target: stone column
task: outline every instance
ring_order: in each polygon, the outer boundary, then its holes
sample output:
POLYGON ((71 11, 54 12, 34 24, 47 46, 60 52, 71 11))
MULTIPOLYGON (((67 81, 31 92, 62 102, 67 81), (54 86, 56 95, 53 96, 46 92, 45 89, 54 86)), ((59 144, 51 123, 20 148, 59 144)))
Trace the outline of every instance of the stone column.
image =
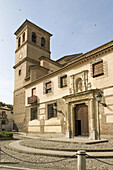
POLYGON ((90 112, 89 110, 90 116, 90 129, 89 127, 90 131, 90 138, 91 140, 95 140, 96 138, 95 124, 95 120, 94 111, 94 99, 92 99, 94 98, 90 99, 90 112))
POLYGON ((66 103, 66 137, 69 138, 71 137, 70 130, 70 104, 68 103, 66 103))
POLYGON ((70 89, 69 87, 70 94, 74 94, 74 76, 71 76, 70 79, 70 89))
POLYGON ((96 128, 97 134, 97 138, 96 139, 100 140, 100 118, 99 105, 98 101, 96 101, 96 124, 97 130, 96 128))
POLYGON ((74 131, 74 125, 75 127, 74 122, 74 115, 75 105, 73 103, 71 106, 71 136, 73 139, 74 135, 75 132, 74 131))

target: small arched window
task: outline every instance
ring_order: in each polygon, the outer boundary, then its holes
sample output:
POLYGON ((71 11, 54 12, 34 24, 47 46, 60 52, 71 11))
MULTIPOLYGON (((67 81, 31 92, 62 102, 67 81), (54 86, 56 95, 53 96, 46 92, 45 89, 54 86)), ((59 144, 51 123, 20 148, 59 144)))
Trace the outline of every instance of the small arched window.
POLYGON ((34 32, 32 32, 32 42, 36 43, 36 33, 34 32))
POLYGON ((41 40, 41 46, 44 47, 45 46, 45 42, 46 42, 44 37, 42 37, 41 40))
POLYGON ((23 43, 25 40, 25 31, 23 34, 23 43))
POLYGON ((21 37, 19 37, 18 40, 18 47, 20 47, 21 43, 21 37))

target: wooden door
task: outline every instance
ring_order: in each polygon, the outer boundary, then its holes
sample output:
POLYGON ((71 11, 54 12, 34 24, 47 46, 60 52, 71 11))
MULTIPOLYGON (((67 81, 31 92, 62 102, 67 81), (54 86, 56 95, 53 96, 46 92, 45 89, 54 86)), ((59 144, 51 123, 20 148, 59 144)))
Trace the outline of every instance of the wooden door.
POLYGON ((75 136, 76 136, 80 135, 85 136, 89 135, 88 120, 88 107, 84 104, 80 104, 76 106, 75 111, 75 136))

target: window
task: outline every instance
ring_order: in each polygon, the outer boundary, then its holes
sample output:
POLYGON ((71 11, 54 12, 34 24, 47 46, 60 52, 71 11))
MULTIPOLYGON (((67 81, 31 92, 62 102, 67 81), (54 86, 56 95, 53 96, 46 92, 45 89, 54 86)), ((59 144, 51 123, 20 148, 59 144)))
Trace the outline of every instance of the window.
POLYGON ((37 119, 37 107, 33 107, 35 108, 31 108, 31 120, 37 119))
POLYGON ((47 81, 43 83, 43 94, 51 93, 52 91, 52 82, 51 81, 47 81))
POLYGON ((41 39, 41 46, 44 47, 45 45, 45 38, 43 36, 41 39))
POLYGON ((1 124, 2 122, 2 125, 4 125, 6 124, 6 120, 2 120, 1 124))
POLYGON ((19 37, 18 40, 18 47, 20 47, 21 43, 21 37, 19 37))
POLYGON ((67 75, 62 75, 64 76, 59 76, 58 79, 58 84, 59 88, 62 88, 67 86, 67 75))
POLYGON ((19 77, 21 74, 21 70, 19 70, 19 77))
POLYGON ((68 86, 67 85, 67 75, 66 75, 62 77, 61 78, 61 88, 68 86))
POLYGON ((25 40, 25 31, 23 34, 23 43, 25 40))
POLYGON ((51 105, 48 105, 48 119, 52 118, 53 117, 57 117, 57 111, 53 109, 53 104, 49 104, 51 105))
POLYGON ((49 83, 48 81, 45 85, 45 93, 50 93, 52 91, 51 86, 51 80, 49 83))
POLYGON ((36 43, 36 33, 34 31, 32 34, 32 42, 36 43))
POLYGON ((2 118, 5 119, 7 118, 7 115, 5 111, 2 111, 2 118))
POLYGON ((93 77, 95 77, 100 76, 104 74, 103 67, 103 61, 100 61, 94 64, 93 65, 93 77))

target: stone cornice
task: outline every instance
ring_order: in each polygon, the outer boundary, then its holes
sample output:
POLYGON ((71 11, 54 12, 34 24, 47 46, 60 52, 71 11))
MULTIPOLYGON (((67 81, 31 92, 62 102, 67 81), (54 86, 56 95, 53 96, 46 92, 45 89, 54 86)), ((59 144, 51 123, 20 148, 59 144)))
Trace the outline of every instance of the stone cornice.
POLYGON ((95 55, 99 55, 98 56, 102 54, 106 53, 112 49, 109 48, 113 47, 113 40, 107 43, 92 50, 88 52, 86 52, 86 53, 81 55, 74 59, 67 63, 69 64, 66 65, 72 64, 72 63, 77 61, 78 59, 82 59, 90 57, 95 55))
POLYGON ((23 46, 27 44, 28 41, 27 40, 24 42, 23 43, 19 48, 18 46, 18 50, 17 48, 15 51, 16 54, 23 46))
MULTIPOLYGON (((84 53, 79 53, 77 54, 67 55, 60 58, 61 59, 55 60, 58 62, 67 58, 69 58, 68 63, 69 62, 73 60, 83 54, 84 53), (70 58, 71 56, 72 58, 71 60, 70 58)), ((65 65, 65 64, 64 63, 64 65, 65 65)))
POLYGON ((49 78, 59 74, 65 71, 66 69, 66 71, 76 66, 77 65, 78 67, 78 65, 83 63, 87 61, 93 59, 91 58, 95 58, 102 55, 107 53, 111 51, 112 49, 113 51, 113 41, 111 41, 93 50, 91 50, 91 51, 84 54, 79 57, 71 62, 67 65, 66 65, 60 69, 56 71, 55 71, 52 73, 46 75, 25 86, 25 87, 29 86, 34 83, 41 81, 42 81, 47 78, 49 77, 49 78))
POLYGON ((31 62, 38 65, 40 64, 39 61, 32 59, 28 57, 26 57, 18 63, 13 67, 15 69, 16 68, 24 62, 27 61, 31 62))
POLYGON ((38 67, 40 69, 42 69, 48 71, 50 70, 46 68, 39 65, 32 65, 28 67, 30 68, 30 69, 38 67))
MULTIPOLYGON (((67 100, 74 98, 80 97, 80 101, 81 99, 81 95, 85 100, 89 100, 94 98, 94 94, 98 92, 100 89, 90 89, 92 90, 85 91, 75 94, 67 95, 63 97, 66 101, 67 100), (91 95, 91 96, 88 95, 92 94, 91 95), (87 99, 86 97, 87 94, 87 99), (85 99, 84 97, 85 95, 85 99)), ((69 102, 68 100, 67 102, 69 102)))
POLYGON ((29 41, 27 41, 27 43, 33 46, 37 47, 41 50, 46 52, 50 54, 51 52, 50 51, 45 49, 45 48, 38 45, 29 41))
POLYGON ((19 88, 16 89, 16 91, 15 89, 13 93, 17 92, 17 91, 25 89, 24 88, 24 86, 23 86, 19 88))
POLYGON ((38 45, 27 40, 28 41, 25 41, 19 48, 18 46, 18 50, 17 48, 15 52, 16 54, 24 45, 29 44, 35 47, 38 47, 39 49, 44 51, 50 54, 51 54, 51 52, 47 50, 43 47, 39 46, 38 45))
POLYGON ((53 64, 59 67, 62 67, 62 65, 56 61, 50 59, 44 56, 42 56, 38 59, 40 60, 44 60, 48 61, 48 62, 53 64))

